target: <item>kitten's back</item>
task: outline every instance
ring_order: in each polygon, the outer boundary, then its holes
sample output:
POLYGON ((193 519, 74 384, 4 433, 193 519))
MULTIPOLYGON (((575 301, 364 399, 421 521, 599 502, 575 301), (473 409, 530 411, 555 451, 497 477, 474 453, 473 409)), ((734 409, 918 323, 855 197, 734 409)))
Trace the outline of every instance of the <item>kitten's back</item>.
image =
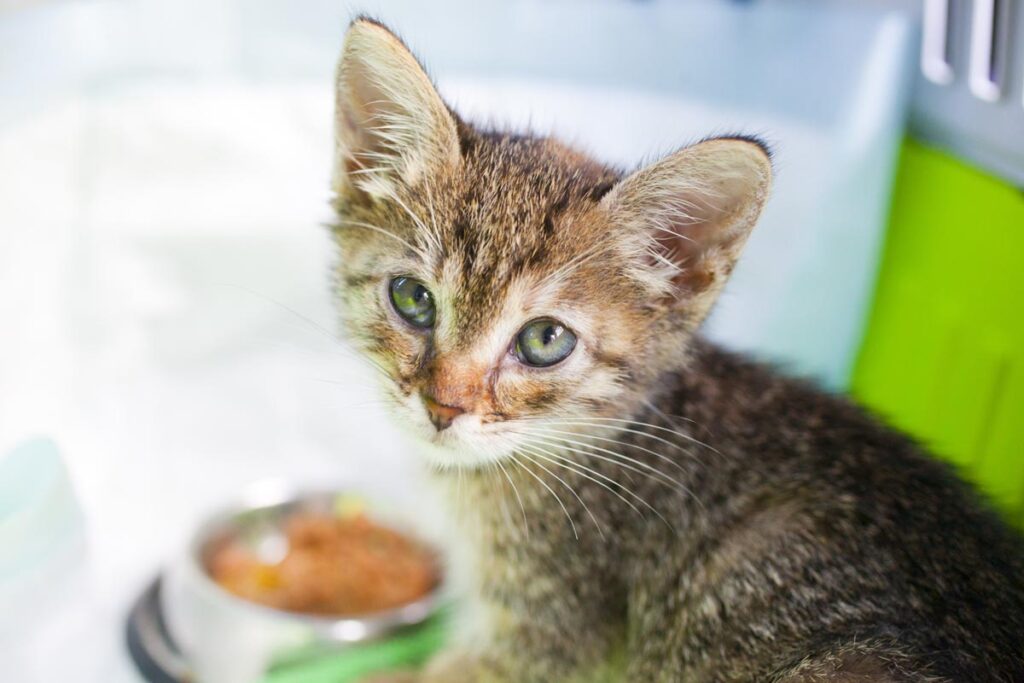
MULTIPOLYGON (((799 509, 787 518, 804 520, 797 533, 785 535, 785 561, 766 560, 763 543, 745 543, 729 571, 760 585, 770 614, 751 614, 749 619, 773 631, 780 645, 790 636, 804 644, 817 639, 821 648, 839 647, 852 631, 861 640, 892 641, 909 662, 956 680, 1024 680, 1024 543, 952 468, 928 455, 912 440, 881 425, 856 405, 702 342, 695 345, 692 364, 661 406, 665 412, 684 415, 702 428, 695 432, 722 453, 697 484, 700 497, 721 504, 704 505, 708 530, 723 537, 704 539, 708 549, 722 548, 723 541, 765 512, 755 507, 738 514, 739 501, 763 500, 765 509, 799 509), (807 558, 794 565, 792 557, 807 558)), ((719 556, 712 549, 696 563, 719 556)))

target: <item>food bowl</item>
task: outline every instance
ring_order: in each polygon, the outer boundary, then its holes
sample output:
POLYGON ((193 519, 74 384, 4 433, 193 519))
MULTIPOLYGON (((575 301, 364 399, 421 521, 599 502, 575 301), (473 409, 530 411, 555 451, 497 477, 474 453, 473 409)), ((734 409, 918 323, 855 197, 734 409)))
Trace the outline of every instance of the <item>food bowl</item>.
MULTIPOLYGON (((287 545, 286 523, 298 515, 342 517, 358 507, 371 521, 431 548, 407 518, 386 503, 348 491, 297 491, 282 483, 256 487, 243 496, 241 502, 210 517, 193 535, 183 555, 167 571, 165 588, 160 595, 170 634, 181 650, 192 678, 200 683, 253 683, 266 679, 271 672, 318 658, 343 656, 368 644, 389 639, 415 638, 416 632, 437 621, 442 602, 443 577, 435 550, 436 581, 427 593, 391 608, 365 613, 336 616, 293 611, 268 606, 240 597, 224 588, 211 576, 211 556, 227 543, 241 543, 257 554, 281 555, 283 544, 287 545)), ((401 662, 380 661, 381 668, 401 662)))

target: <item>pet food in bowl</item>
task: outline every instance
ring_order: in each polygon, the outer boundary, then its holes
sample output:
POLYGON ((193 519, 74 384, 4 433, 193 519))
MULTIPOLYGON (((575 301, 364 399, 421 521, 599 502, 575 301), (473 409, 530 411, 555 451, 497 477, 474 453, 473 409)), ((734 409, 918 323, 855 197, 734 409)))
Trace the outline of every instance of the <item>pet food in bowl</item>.
POLYGON ((316 512, 297 512, 283 521, 276 556, 270 559, 237 537, 226 539, 207 556, 207 570, 217 583, 236 596, 273 608, 294 612, 327 616, 345 616, 371 614, 408 604, 430 593, 438 585, 439 575, 433 553, 417 541, 371 520, 362 513, 339 517, 316 512))

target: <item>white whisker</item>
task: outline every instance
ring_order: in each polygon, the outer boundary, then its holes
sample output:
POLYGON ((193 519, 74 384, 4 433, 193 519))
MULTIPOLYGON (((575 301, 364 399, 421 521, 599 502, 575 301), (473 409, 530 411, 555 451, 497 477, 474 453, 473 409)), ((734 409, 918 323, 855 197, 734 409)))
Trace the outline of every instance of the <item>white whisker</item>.
MULTIPOLYGON (((542 418, 537 420, 545 424, 566 426, 577 425, 593 426, 599 428, 636 434, 657 441, 680 451, 689 456, 693 456, 692 452, 680 445, 665 438, 641 429, 635 429, 614 424, 603 424, 596 418, 579 418, 557 419, 542 418)), ((692 439, 687 434, 663 428, 662 430, 688 440, 692 439)), ((629 420, 628 424, 644 424, 629 420)), ((614 418, 607 418, 618 423, 614 418)), ((646 425, 649 429, 652 425, 646 425)))
POLYGON ((556 500, 568 520, 575 538, 577 541, 579 538, 578 531, 572 517, 565 506, 561 499, 553 489, 540 477, 521 462, 513 455, 511 460, 540 483, 556 500))
MULTIPOLYGON (((690 423, 696 427, 707 430, 706 426, 698 424, 695 420, 681 415, 671 415, 664 412, 647 399, 643 400, 644 405, 670 423, 676 420, 682 420, 690 423)), ((718 453, 714 448, 694 439, 694 441, 718 453)))
MULTIPOLYGON (((389 370, 367 354, 357 354, 347 347, 339 342, 337 335, 307 316, 299 312, 293 308, 264 294, 240 285, 226 283, 222 283, 222 286, 238 290, 263 300, 280 308, 308 326, 313 331, 323 335, 332 343, 331 351, 319 351, 323 353, 334 353, 369 363, 375 369, 388 379, 392 378, 389 370)), ((314 353, 311 349, 306 352, 314 353)))
POLYGON ((527 518, 526 510, 518 488, 500 460, 496 460, 495 462, 508 481, 512 488, 515 496, 521 509, 523 519, 524 533, 526 538, 529 539, 530 534, 530 530, 527 518))
POLYGON ((618 444, 618 445, 636 449, 654 456, 659 459, 675 467, 681 472, 685 473, 686 471, 679 463, 666 456, 651 449, 635 444, 627 443, 620 440, 607 437, 603 437, 590 434, 582 435, 576 432, 556 429, 546 429, 542 428, 538 430, 548 434, 560 435, 581 436, 607 443, 618 444))
MULTIPOLYGON (((547 442, 556 444, 560 443, 569 444, 594 451, 600 452, 612 457, 629 463, 637 467, 642 468, 641 473, 645 470, 655 475, 665 483, 685 492, 686 488, 682 483, 650 464, 615 451, 576 439, 570 439, 560 435, 557 431, 553 433, 542 430, 529 430, 524 433, 533 436, 539 436, 547 442)), ((573 434, 568 431, 561 434, 573 434)))
POLYGON ((658 470, 641 462, 636 462, 644 468, 630 464, 630 459, 606 449, 599 449, 601 453, 574 446, 567 442, 555 439, 532 439, 525 437, 528 444, 535 447, 542 446, 561 449, 568 452, 602 461, 624 470, 635 473, 654 482, 691 496, 693 495, 686 487, 668 477, 658 470))
POLYGON ((434 242, 438 249, 438 254, 443 254, 442 242, 439 227, 438 227, 433 198, 429 182, 424 185, 427 196, 427 207, 429 212, 434 242))
MULTIPOLYGON (((605 534, 600 524, 589 508, 576 491, 563 479, 549 469, 544 465, 533 460, 528 454, 520 452, 519 454, 542 469, 561 483, 576 499, 582 506, 596 527, 601 538, 605 540, 605 534)), ((553 464, 561 466, 558 462, 553 464)))
POLYGON ((415 253, 425 259, 426 255, 422 248, 415 245, 405 239, 386 229, 366 222, 349 219, 344 221, 344 225, 349 225, 355 227, 367 229, 389 237, 399 242, 415 253))
MULTIPOLYGON (((439 254, 442 252, 442 246, 436 237, 427 227, 423 220, 409 208, 409 206, 395 193, 390 197, 397 205, 405 211, 414 222, 422 235, 432 243, 433 247, 437 250, 439 254)), ((423 252, 420 252, 424 259, 427 260, 423 252)))
POLYGON ((619 487, 660 519, 670 528, 674 530, 673 525, 656 509, 645 499, 627 487, 612 478, 584 465, 564 456, 561 456, 538 444, 532 443, 524 447, 533 451, 536 456, 540 457, 536 450, 539 450, 551 457, 566 462, 562 466, 573 471, 604 488, 620 499, 636 513, 643 517, 643 512, 609 485, 592 477, 588 473, 605 480, 611 484, 619 487), (581 469, 572 469, 576 467, 581 469))
POLYGON ((537 457, 548 457, 565 462, 559 466, 564 467, 605 488, 637 513, 642 515, 640 509, 608 485, 611 484, 621 487, 635 497, 640 498, 616 480, 594 469, 558 454, 536 443, 520 444, 520 448, 524 448, 537 457), (604 479, 608 484, 599 480, 604 479))
MULTIPOLYGON (((533 421, 549 423, 554 423, 558 420, 564 422, 569 422, 583 424, 595 424, 599 422, 608 422, 622 424, 629 424, 639 427, 650 429, 677 436, 696 445, 703 447, 719 455, 722 455, 716 448, 686 433, 659 425, 631 419, 604 417, 564 417, 555 419, 539 416, 535 417, 519 418, 525 421, 533 421)), ((693 421, 686 418, 679 418, 686 420, 693 421)))

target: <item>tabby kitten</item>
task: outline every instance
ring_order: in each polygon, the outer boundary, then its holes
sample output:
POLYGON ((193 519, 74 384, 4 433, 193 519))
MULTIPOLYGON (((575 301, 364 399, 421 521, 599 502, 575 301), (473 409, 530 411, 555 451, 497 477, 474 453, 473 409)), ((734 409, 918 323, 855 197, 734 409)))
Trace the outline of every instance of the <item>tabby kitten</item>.
POLYGON ((1021 542, 958 478, 905 437, 882 427, 855 406, 721 350, 696 333, 753 227, 769 192, 771 165, 763 144, 743 137, 702 141, 626 176, 550 138, 477 129, 449 110, 410 51, 386 27, 361 17, 348 30, 337 74, 335 179, 340 306, 348 335, 380 371, 400 423, 417 434, 457 524, 454 568, 466 583, 468 610, 454 644, 414 680, 435 682, 674 681, 1024 681, 1024 556, 1021 542))

